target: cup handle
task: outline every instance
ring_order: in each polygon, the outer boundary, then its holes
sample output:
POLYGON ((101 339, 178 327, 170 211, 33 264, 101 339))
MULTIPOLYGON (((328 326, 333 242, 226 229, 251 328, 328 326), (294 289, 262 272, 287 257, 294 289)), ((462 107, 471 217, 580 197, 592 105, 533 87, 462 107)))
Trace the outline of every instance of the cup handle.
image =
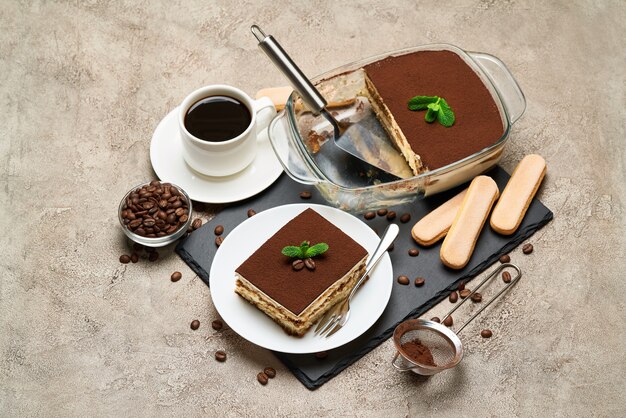
POLYGON ((392 366, 398 370, 403 372, 412 370, 414 368, 412 367, 408 367, 405 365, 401 364, 396 360, 399 360, 404 363, 405 362, 398 351, 396 351, 396 353, 392 361, 392 366))
POLYGON ((267 128, 277 112, 273 102, 269 97, 264 96, 254 101, 254 110, 257 115, 257 132, 258 132, 267 128))

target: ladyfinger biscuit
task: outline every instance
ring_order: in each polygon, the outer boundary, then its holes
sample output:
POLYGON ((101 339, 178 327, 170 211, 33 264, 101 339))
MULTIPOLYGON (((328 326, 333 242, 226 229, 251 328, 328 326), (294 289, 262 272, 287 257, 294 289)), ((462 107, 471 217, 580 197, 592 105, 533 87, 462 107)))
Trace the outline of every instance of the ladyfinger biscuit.
POLYGON ((547 167, 544 159, 538 155, 531 154, 523 158, 515 169, 504 190, 500 199, 495 207, 490 219, 490 224, 493 230, 504 235, 509 235, 515 232, 521 223, 529 206, 539 187, 545 175, 547 167))
MULTIPOLYGON (((293 91, 293 87, 288 86, 278 87, 266 88, 259 90, 256 94, 256 100, 264 96, 269 97, 272 101, 277 111, 283 110, 288 99, 293 91)), ((328 102, 326 106, 328 108, 333 108, 346 106, 354 104, 356 100, 353 98, 345 100, 328 102)), ((299 102, 296 106, 296 111, 301 110, 301 106, 299 102)))
POLYGON ((464 190, 432 211, 415 224, 411 230, 411 234, 414 240, 419 244, 423 246, 429 246, 434 244, 445 236, 453 222, 468 189, 464 190))
POLYGON ((472 181, 454 220, 443 242, 440 252, 440 258, 445 265, 454 269, 461 269, 469 262, 478 238, 491 209, 499 194, 498 187, 493 179, 487 176, 478 176, 472 181))

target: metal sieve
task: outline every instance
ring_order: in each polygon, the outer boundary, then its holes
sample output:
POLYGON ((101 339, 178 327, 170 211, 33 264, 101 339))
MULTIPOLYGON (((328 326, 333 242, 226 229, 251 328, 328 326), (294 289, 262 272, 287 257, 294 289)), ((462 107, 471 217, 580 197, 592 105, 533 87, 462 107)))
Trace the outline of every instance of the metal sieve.
POLYGON ((461 360, 463 356, 463 346, 458 334, 483 311, 521 278, 522 274, 521 269, 514 264, 506 263, 501 265, 480 282, 476 288, 468 296, 455 306, 442 318, 442 322, 453 313, 487 282, 497 276, 506 268, 511 268, 515 270, 516 274, 509 283, 505 286, 455 331, 452 330, 440 323, 423 319, 417 319, 407 320, 398 325, 394 330, 393 339, 397 350, 391 364, 400 371, 412 371, 418 374, 428 376, 456 366, 461 360), (429 355, 425 355, 419 359, 407 352, 407 344, 410 340, 428 350, 432 356, 432 363, 429 355))

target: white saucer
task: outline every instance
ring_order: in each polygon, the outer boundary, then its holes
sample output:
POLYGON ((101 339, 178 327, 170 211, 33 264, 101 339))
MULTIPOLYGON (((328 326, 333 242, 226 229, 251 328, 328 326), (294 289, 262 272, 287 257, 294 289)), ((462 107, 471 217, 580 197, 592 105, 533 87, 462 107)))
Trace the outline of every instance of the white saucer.
POLYGON ((267 136, 267 128, 260 131, 257 138, 258 144, 256 157, 250 165, 240 172, 226 177, 212 177, 203 175, 190 168, 183 159, 181 140, 177 120, 178 106, 161 120, 152 137, 150 149, 150 156, 152 167, 161 181, 168 181, 182 187, 193 200, 206 203, 227 203, 239 201, 255 195, 269 187, 280 175, 283 169, 274 152, 267 136))

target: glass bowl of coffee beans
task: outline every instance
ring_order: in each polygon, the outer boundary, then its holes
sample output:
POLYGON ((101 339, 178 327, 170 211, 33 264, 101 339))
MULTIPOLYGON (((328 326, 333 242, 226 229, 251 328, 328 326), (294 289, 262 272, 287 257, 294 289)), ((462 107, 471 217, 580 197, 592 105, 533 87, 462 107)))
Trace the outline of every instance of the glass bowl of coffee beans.
POLYGON ((126 194, 120 203, 118 213, 120 222, 126 235, 133 241, 149 247, 162 247, 175 241, 185 234, 191 223, 192 202, 183 189, 173 184, 155 180, 148 183, 141 184, 134 187, 126 194))

